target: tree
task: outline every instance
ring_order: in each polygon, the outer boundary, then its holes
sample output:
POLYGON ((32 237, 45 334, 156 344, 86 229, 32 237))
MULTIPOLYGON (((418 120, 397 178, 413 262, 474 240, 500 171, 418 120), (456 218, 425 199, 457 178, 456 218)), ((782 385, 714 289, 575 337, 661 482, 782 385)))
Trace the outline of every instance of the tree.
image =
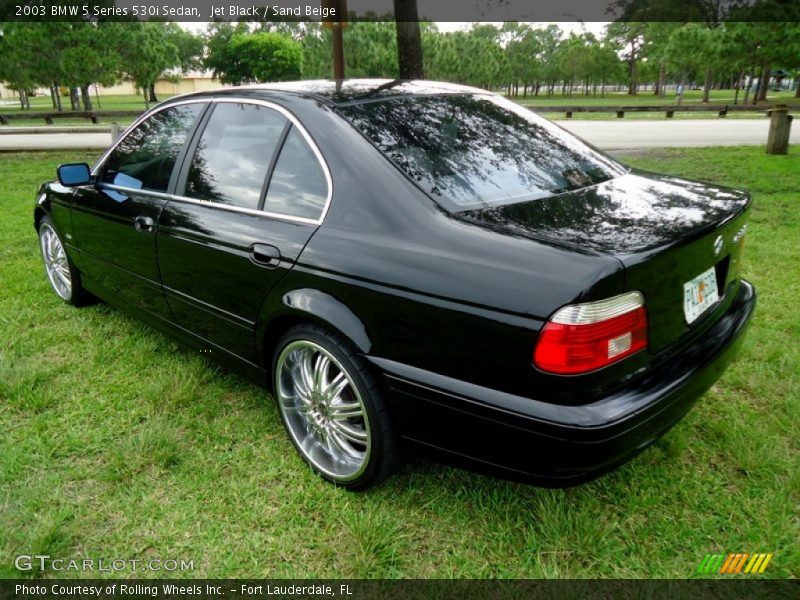
POLYGON ((79 89, 84 111, 91 111, 93 107, 90 92, 90 84, 111 85, 117 81, 122 67, 117 52, 108 52, 113 49, 125 25, 107 22, 94 23, 88 22, 67 23, 63 24, 67 31, 60 57, 63 82, 70 87, 79 89))
POLYGON ((32 40, 33 36, 32 24, 24 23, 11 22, 3 24, 3 29, 0 36, 0 80, 7 82, 8 87, 17 91, 19 95, 21 109, 30 109, 30 103, 27 92, 36 85, 34 57, 28 50, 33 44, 32 40))
POLYGON ((164 29, 168 42, 172 44, 176 47, 178 56, 178 62, 177 66, 182 74, 188 73, 189 71, 202 69, 203 65, 204 42, 203 38, 184 29, 177 24, 172 22, 166 24, 164 29))
POLYGON ((117 45, 124 72, 143 92, 146 109, 151 101, 157 101, 155 93, 155 83, 168 69, 176 67, 180 64, 178 49, 170 40, 164 23, 156 22, 136 22, 127 24, 120 33, 117 45))
MULTIPOLYGON (((554 92, 555 85, 560 75, 559 71, 558 56, 559 50, 562 40, 562 33, 560 28, 556 25, 548 25, 546 28, 536 29, 535 34, 538 39, 540 49, 540 53, 537 57, 540 67, 542 81, 547 87, 548 94, 552 95, 554 92)), ((537 84, 536 91, 537 95, 539 86, 537 84)))
POLYGON ((203 61, 204 67, 211 70, 215 78, 222 80, 223 74, 230 70, 235 62, 236 58, 230 47, 232 37, 237 34, 245 34, 249 31, 247 23, 239 22, 235 26, 227 22, 214 22, 209 24, 205 36, 206 56, 203 61))
POLYGON ((397 78, 400 72, 395 22, 358 22, 352 24, 344 30, 344 48, 346 71, 349 77, 382 78, 397 78))
POLYGON ((231 37, 225 53, 226 59, 215 72, 223 83, 238 85, 255 82, 283 81, 301 78, 302 50, 300 44, 288 36, 273 32, 260 31, 253 33, 234 33, 231 37))
POLYGON ((703 102, 708 104, 711 85, 713 81, 713 67, 720 53, 719 34, 704 25, 696 23, 687 23, 672 32, 667 43, 667 52, 672 58, 672 62, 678 66, 680 73, 699 77, 701 73, 705 73, 703 97, 703 102))
POLYGON ((612 46, 605 41, 600 41, 592 47, 592 72, 594 79, 595 88, 594 92, 596 96, 596 88, 599 83, 601 90, 601 96, 605 96, 605 88, 608 83, 622 80, 624 75, 623 66, 616 52, 612 46))
POLYGON ((638 77, 637 70, 640 58, 640 53, 644 42, 643 33, 647 25, 642 22, 621 22, 617 21, 610 24, 607 30, 607 39, 615 44, 628 65, 628 70, 629 86, 628 91, 629 95, 638 95, 638 77))
POLYGON ((668 45, 669 38, 673 31, 681 25, 679 23, 671 22, 655 21, 657 22, 648 22, 643 32, 644 45, 641 53, 644 59, 657 66, 658 70, 657 78, 654 87, 653 93, 660 97, 664 97, 669 58, 668 45))
POLYGON ((505 23, 501 30, 501 38, 504 46, 512 84, 509 89, 509 95, 518 96, 520 82, 523 86, 523 95, 527 95, 527 87, 535 78, 536 63, 534 57, 538 49, 535 44, 536 40, 529 25, 516 23, 505 23))

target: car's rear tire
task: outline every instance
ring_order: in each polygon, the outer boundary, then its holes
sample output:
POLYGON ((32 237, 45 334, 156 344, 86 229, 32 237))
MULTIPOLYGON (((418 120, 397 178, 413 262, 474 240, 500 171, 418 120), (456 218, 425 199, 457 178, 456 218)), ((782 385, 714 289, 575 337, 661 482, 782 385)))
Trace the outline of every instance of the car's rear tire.
POLYGON ((366 362, 346 341, 316 325, 304 324, 291 328, 279 341, 272 365, 274 395, 284 424, 291 440, 301 457, 322 477, 339 486, 349 489, 362 489, 379 483, 391 473, 396 463, 397 444, 388 413, 375 379, 366 362))
POLYGON ((43 260, 47 278, 53 290, 62 300, 74 306, 79 306, 85 303, 88 297, 88 293, 82 287, 80 274, 68 256, 61 238, 49 216, 45 216, 40 220, 38 229, 39 245, 43 260))

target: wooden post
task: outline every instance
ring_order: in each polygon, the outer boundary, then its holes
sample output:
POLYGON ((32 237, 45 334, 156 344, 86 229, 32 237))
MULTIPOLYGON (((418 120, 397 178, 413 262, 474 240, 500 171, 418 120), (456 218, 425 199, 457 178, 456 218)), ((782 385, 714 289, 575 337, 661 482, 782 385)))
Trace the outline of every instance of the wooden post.
POLYGON ((770 117, 770 123, 766 151, 767 154, 787 154, 788 150, 792 117, 788 113, 789 109, 788 105, 782 104, 778 104, 767 110, 770 117))
POLYGON ((617 118, 623 118, 625 113, 624 111, 617 111, 616 114, 617 118))

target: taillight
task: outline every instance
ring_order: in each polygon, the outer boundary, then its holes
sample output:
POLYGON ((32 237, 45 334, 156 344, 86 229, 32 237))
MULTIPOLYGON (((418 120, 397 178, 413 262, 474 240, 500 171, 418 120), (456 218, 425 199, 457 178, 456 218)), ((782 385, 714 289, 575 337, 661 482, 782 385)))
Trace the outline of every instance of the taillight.
POLYGON ((647 347, 647 315, 642 294, 638 292, 630 292, 601 301, 567 306, 557 310, 542 329, 533 356, 533 364, 543 371, 558 374, 579 374, 596 370, 618 361, 642 349, 647 347))

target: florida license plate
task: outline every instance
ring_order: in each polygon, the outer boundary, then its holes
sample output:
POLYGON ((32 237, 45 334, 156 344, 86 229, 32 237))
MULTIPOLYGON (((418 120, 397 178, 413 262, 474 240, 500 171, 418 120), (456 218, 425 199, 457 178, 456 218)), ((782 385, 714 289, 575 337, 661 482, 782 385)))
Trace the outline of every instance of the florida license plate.
POLYGON ((691 323, 701 316, 705 311, 719 300, 717 282, 715 268, 711 267, 696 277, 684 284, 684 312, 687 323, 691 323))

